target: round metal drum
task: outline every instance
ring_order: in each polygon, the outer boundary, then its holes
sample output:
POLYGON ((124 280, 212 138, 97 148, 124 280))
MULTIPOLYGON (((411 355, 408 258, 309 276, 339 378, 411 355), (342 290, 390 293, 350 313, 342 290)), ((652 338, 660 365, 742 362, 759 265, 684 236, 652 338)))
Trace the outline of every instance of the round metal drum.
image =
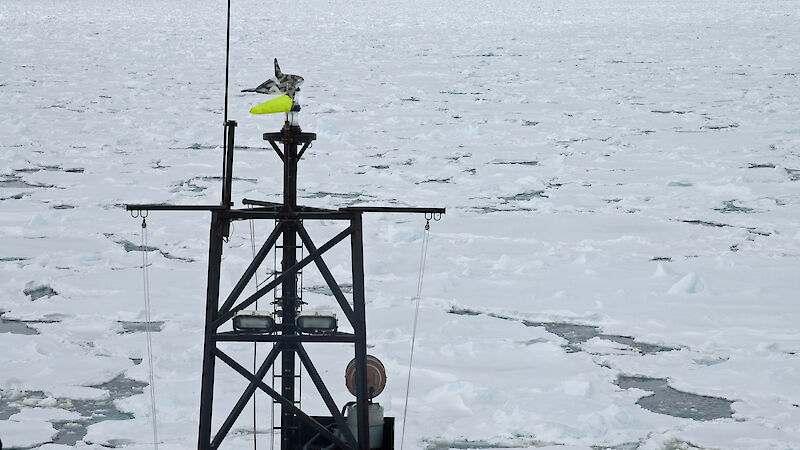
MULTIPOLYGON (((367 373, 367 387, 368 395, 370 399, 375 397, 383 391, 386 384, 386 373, 383 365, 375 356, 367 355, 366 359, 367 373)), ((352 395, 357 396, 356 392, 355 369, 356 363, 354 358, 348 365, 345 372, 346 386, 352 395)))

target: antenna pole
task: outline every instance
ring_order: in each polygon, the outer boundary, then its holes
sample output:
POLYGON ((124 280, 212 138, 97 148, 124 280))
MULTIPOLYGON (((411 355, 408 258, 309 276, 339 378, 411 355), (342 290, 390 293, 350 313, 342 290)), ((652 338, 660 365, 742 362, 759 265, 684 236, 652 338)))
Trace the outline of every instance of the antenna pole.
POLYGON ((235 140, 235 129, 237 125, 237 121, 225 121, 226 133, 225 155, 223 169, 222 199, 221 206, 227 209, 230 209, 232 196, 232 181, 235 140))

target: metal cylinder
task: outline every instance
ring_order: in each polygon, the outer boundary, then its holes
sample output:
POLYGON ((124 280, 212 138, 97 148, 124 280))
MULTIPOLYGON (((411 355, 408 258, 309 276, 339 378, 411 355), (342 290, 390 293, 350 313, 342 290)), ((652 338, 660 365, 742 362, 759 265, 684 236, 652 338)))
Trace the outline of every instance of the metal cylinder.
MULTIPOLYGON (((369 449, 381 448, 383 443, 384 415, 384 409, 377 403, 370 403, 368 407, 369 439, 369 449)), ((354 435, 358 436, 357 413, 357 409, 356 405, 351 405, 347 407, 347 424, 354 435)))

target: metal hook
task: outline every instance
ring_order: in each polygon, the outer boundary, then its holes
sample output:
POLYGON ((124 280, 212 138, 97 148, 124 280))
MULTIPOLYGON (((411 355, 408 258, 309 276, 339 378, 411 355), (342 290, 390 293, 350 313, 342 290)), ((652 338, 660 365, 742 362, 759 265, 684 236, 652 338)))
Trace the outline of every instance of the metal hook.
POLYGON ((141 210, 132 210, 131 209, 130 214, 132 218, 137 218, 140 216, 141 210))
POLYGON ((426 213, 428 212, 424 213, 424 218, 425 216, 426 221, 429 221, 433 219, 434 218, 434 214, 432 213, 426 213))
POLYGON ((442 216, 442 214, 440 213, 434 213, 433 216, 433 220, 437 221, 441 220, 442 216))
POLYGON ((149 213, 149 210, 143 210, 145 211, 140 211, 141 217, 144 218, 148 217, 149 213))

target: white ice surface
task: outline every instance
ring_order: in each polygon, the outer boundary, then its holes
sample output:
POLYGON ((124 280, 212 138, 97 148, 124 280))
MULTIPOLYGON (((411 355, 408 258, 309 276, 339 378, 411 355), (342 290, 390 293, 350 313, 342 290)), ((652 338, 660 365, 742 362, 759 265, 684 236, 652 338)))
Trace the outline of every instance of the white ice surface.
MULTIPOLYGON (((499 1, 328 1, 233 1, 230 118, 238 120, 234 197, 280 201, 280 163, 260 134, 280 129, 281 117, 252 117, 245 112, 264 98, 238 92, 270 77, 275 56, 285 72, 303 75, 301 125, 319 136, 300 164, 299 201, 310 206, 384 205, 445 206, 449 213, 432 226, 405 440, 406 449, 466 440, 523 447, 568 448, 800 448, 800 212, 800 58, 800 8, 797 2, 694 1, 499 1), (635 405, 645 391, 617 387, 618 374, 667 378, 674 389, 733 400, 733 418, 702 422, 656 414, 635 405), (641 355, 622 344, 594 337, 568 354, 565 340, 525 321, 578 323, 678 350, 641 355), (449 315, 451 309, 470 310, 480 315, 449 315)), ((224 2, 25 1, 0 2, 0 309, 4 319, 25 320, 39 335, 0 334, 0 400, 25 406, 0 423, 4 446, 56 450, 54 423, 75 416, 61 407, 68 400, 104 400, 110 392, 97 386, 118 376, 147 381, 144 333, 124 333, 123 321, 143 321, 141 253, 125 251, 140 243, 140 225, 121 208, 124 203, 163 202, 190 204, 218 202, 224 70, 224 2), (56 293, 32 301, 24 290, 47 285, 56 293)), ((199 397, 208 228, 207 213, 151 213, 148 219, 153 316, 165 325, 153 337, 160 449, 194 448, 199 397)), ((370 352, 385 362, 390 383, 379 399, 400 430, 423 220, 417 216, 367 215, 364 222, 370 352)), ((148 390, 113 403, 136 418, 91 424, 80 445, 152 449, 148 390)), ((238 222, 224 251, 222 291, 229 291, 250 259, 249 224, 238 222)), ((337 402, 350 400, 341 380, 351 349, 308 347, 337 402)), ((219 369, 214 420, 217 427, 245 385, 235 373, 219 369)), ((307 270, 304 281, 309 310, 330 310, 336 306, 317 271, 307 270)), ((252 447, 252 408, 247 407, 223 448, 252 447)), ((259 448, 268 448, 269 412, 267 397, 258 396, 259 448)), ((333 249, 328 260, 332 273, 349 283, 347 251, 333 249)), ((319 243, 342 229, 336 223, 306 224, 319 243)), ((325 409, 305 378, 303 405, 320 414, 325 409)), ((252 364, 252 346, 225 348, 242 363, 252 364)), ((257 224, 255 233, 263 241, 271 224, 257 224)))
POLYGON ((47 442, 56 434, 56 431, 50 423, 44 420, 32 421, 26 421, 6 420, 0 422, 0 438, 2 440, 4 448, 29 448, 38 446, 47 442))

